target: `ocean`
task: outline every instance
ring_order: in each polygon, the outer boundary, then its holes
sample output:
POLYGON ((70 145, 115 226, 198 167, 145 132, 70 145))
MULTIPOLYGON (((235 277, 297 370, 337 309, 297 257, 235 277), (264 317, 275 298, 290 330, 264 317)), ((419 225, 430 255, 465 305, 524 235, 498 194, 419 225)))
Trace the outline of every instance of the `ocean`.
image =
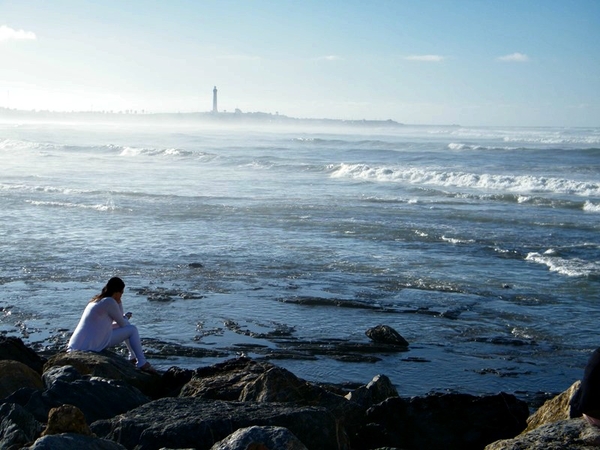
POLYGON ((0 334, 19 337, 40 352, 64 347, 87 302, 113 276, 121 276, 127 285, 123 300, 149 351, 150 361, 160 369, 201 367, 239 355, 269 359, 310 382, 367 384, 378 373, 389 377, 402 396, 422 395, 435 390, 483 394, 502 391, 522 395, 561 392, 581 377, 587 358, 600 343, 598 330, 600 291, 600 128, 525 128, 495 127, 308 124, 287 125, 262 123, 230 124, 138 120, 134 121, 84 122, 47 122, 7 121, 0 123, 0 334), (366 330, 379 324, 391 325, 411 344, 406 352, 367 351, 366 330), (363 350, 338 354, 329 350, 354 346, 363 350))

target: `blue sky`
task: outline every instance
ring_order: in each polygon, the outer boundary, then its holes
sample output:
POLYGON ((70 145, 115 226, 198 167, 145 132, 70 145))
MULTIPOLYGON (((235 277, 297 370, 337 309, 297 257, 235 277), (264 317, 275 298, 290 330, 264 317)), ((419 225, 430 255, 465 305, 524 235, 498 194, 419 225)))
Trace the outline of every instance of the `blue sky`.
POLYGON ((600 126, 600 0, 571 0, 360 1, 266 0, 130 0, 126 1, 52 0, 0 0, 0 107, 60 110, 210 111, 212 104, 212 88, 218 86, 220 110, 264 111, 298 117, 354 119, 392 119, 403 123, 434 124, 554 126, 600 126))

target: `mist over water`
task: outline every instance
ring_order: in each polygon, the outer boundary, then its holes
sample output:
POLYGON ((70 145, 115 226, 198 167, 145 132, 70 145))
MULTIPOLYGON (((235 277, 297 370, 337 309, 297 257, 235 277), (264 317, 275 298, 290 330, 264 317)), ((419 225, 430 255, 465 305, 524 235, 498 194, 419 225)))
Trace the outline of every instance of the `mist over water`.
MULTIPOLYGON (((600 129, 420 127, 224 127, 165 124, 0 124, 0 283, 2 290, 0 332, 18 337, 39 348, 67 339, 87 302, 112 275, 122 276, 127 284, 124 304, 144 337, 205 349, 239 349, 253 356, 252 345, 276 350, 280 343, 272 337, 283 329, 298 341, 369 342, 364 330, 381 323, 392 326, 412 344, 408 352, 377 355, 379 362, 346 362, 322 354, 315 360, 274 360, 306 380, 367 383, 377 373, 387 374, 403 395, 422 394, 438 388, 472 393, 562 391, 580 377, 588 356, 597 346, 597 306, 600 282, 600 129)), ((200 367, 219 358, 168 357, 150 360, 160 367, 200 367)))

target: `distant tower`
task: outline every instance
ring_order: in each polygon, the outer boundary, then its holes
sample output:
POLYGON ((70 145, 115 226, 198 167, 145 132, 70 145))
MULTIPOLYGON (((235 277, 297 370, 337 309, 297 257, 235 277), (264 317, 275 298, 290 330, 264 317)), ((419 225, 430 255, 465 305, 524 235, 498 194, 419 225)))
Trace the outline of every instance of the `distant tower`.
POLYGON ((216 85, 213 90, 213 107, 212 112, 214 113, 218 113, 217 104, 217 90, 216 85))

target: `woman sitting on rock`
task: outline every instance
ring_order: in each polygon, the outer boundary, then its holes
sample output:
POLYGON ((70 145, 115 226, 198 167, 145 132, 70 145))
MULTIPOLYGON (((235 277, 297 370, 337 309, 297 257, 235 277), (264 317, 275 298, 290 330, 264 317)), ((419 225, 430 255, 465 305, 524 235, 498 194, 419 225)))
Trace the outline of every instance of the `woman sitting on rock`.
POLYGON ((80 320, 74 332, 69 341, 67 351, 75 351, 73 350, 99 352, 124 341, 129 351, 129 358, 140 370, 156 374, 157 372, 145 358, 137 328, 128 321, 129 316, 124 316, 121 299, 125 286, 124 280, 113 276, 103 288, 101 293, 92 298, 86 307, 80 320))

